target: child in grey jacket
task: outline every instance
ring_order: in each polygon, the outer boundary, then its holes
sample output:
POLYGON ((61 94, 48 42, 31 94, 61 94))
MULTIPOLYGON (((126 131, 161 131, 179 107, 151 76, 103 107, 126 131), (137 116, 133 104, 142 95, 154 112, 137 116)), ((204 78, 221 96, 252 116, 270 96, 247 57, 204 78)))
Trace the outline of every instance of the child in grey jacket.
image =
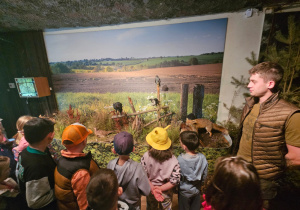
POLYGON ((129 154, 134 151, 133 137, 130 133, 124 132, 119 132, 114 138, 114 146, 112 150, 114 154, 118 154, 119 157, 109 162, 107 168, 113 170, 116 175, 118 180, 119 186, 123 188, 123 194, 119 198, 119 200, 124 201, 134 206, 136 210, 141 209, 141 195, 148 196, 151 190, 147 175, 143 168, 141 164, 130 159, 129 154))
POLYGON ((201 206, 200 198, 201 194, 200 190, 201 186, 205 179, 207 175, 208 165, 206 158, 202 153, 197 153, 194 151, 198 148, 199 144, 198 133, 191 131, 185 131, 180 134, 180 142, 181 146, 185 151, 185 153, 178 156, 178 161, 180 165, 181 171, 181 179, 179 187, 178 200, 179 206, 179 210, 199 210, 201 206))

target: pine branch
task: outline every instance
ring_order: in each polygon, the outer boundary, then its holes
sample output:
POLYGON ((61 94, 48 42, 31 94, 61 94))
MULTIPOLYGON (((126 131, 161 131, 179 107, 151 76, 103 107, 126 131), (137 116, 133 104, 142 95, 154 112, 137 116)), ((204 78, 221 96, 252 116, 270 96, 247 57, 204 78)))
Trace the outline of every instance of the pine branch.
POLYGON ((257 65, 258 63, 258 59, 256 59, 256 55, 252 50, 251 54, 251 58, 245 57, 247 58, 245 58, 248 63, 253 66, 257 65))
POLYGON ((241 80, 236 79, 235 77, 231 77, 232 79, 231 84, 235 85, 236 88, 240 87, 247 88, 247 84, 248 84, 246 80, 242 75, 240 79, 241 80))

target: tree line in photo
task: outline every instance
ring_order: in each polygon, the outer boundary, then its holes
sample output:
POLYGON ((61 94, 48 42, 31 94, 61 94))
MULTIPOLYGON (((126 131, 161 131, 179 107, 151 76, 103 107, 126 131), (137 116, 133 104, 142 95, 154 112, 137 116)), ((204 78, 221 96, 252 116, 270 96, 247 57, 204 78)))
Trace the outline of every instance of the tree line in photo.
POLYGON ((223 52, 212 52, 199 55, 181 56, 170 56, 166 57, 160 56, 161 57, 141 58, 121 58, 115 59, 111 58, 95 59, 87 59, 71 61, 61 62, 54 62, 50 63, 50 67, 53 74, 66 73, 79 73, 102 72, 109 72, 122 71, 124 72, 142 70, 142 69, 161 68, 181 66, 201 65, 206 64, 223 63, 223 52))

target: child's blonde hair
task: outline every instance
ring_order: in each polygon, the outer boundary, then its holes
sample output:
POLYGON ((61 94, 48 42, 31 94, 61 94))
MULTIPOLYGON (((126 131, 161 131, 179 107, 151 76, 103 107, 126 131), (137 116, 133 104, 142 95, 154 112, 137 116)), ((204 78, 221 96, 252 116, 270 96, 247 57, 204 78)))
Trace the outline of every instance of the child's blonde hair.
POLYGON ((34 117, 28 115, 24 115, 24 116, 19 117, 16 123, 16 127, 18 131, 17 134, 16 133, 14 137, 16 140, 17 145, 23 136, 23 128, 26 122, 34 118, 34 117))

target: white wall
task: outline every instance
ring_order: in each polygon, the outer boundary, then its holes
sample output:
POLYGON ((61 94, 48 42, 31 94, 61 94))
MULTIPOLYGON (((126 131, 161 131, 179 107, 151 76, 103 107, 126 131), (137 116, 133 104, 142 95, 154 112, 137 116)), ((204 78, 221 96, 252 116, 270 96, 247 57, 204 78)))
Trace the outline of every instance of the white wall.
POLYGON ((234 13, 228 14, 228 23, 224 57, 223 64, 221 84, 219 103, 218 116, 217 121, 222 122, 228 119, 228 111, 223 105, 224 102, 229 108, 232 104, 238 107, 243 105, 244 101, 243 92, 239 91, 235 98, 234 93, 236 89, 235 86, 230 83, 232 80, 232 76, 238 79, 240 79, 242 75, 248 79, 249 77, 248 71, 252 66, 244 59, 247 57, 251 57, 252 50, 257 56, 259 53, 260 45, 264 19, 264 13, 254 13, 253 17, 247 18, 244 17, 244 11, 239 13, 234 13))
POLYGON ((146 22, 125 24, 113 26, 109 26, 94 28, 88 28, 65 30, 59 29, 59 31, 49 30, 44 33, 49 34, 69 33, 102 30, 104 30, 131 28, 160 25, 181 23, 188 22, 206 20, 225 18, 228 18, 227 32, 226 37, 224 57, 220 93, 218 115, 217 121, 222 122, 228 118, 228 110, 223 105, 224 102, 229 107, 232 103, 236 106, 242 106, 244 100, 242 93, 236 97, 234 101, 233 100, 235 89, 234 85, 230 84, 232 76, 238 79, 243 75, 247 78, 249 77, 248 72, 251 66, 245 59, 246 57, 250 57, 252 51, 258 55, 260 47, 262 31, 264 19, 264 12, 254 12, 252 17, 246 18, 245 15, 245 11, 240 12, 217 14, 213 15, 199 16, 187 18, 181 18, 169 20, 165 20, 146 22))

